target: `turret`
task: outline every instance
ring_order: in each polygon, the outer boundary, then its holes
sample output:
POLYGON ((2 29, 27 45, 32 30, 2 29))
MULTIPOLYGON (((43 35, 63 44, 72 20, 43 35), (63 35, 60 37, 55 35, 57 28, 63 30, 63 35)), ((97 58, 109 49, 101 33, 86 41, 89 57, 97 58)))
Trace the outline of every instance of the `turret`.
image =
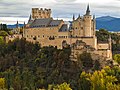
POLYGON ((90 11, 89 4, 88 4, 86 12, 86 15, 90 15, 90 11))
POLYGON ((109 48, 108 48, 110 52, 109 53, 109 57, 112 61, 112 42, 111 35, 109 35, 109 41, 108 39, 109 43, 109 48))
POLYGON ((96 19, 94 14, 93 17, 93 21, 92 19, 93 25, 93 34, 95 37, 96 33, 96 19))
POLYGON ((25 20, 24 22, 24 29, 26 27, 25 20))
POLYGON ((111 50, 112 49, 111 40, 112 42, 111 35, 109 35, 109 40, 108 38, 109 44, 109 50, 111 50))
POLYGON ((75 15, 73 13, 73 22, 75 19, 75 15))
POLYGON ((30 14, 28 22, 29 22, 34 19, 32 17, 31 15, 32 14, 30 14))
POLYGON ((17 29, 19 26, 19 24, 17 20, 16 27, 17 29))
POLYGON ((80 15, 79 13, 77 20, 82 18, 80 16, 80 15))
POLYGON ((79 13, 78 18, 80 18, 80 14, 79 13))
POLYGON ((90 14, 90 10, 89 5, 87 6, 86 15, 85 13, 83 20, 84 18, 84 28, 83 26, 84 30, 84 35, 85 37, 89 37, 93 36, 92 29, 91 30, 92 26, 92 18, 90 14))

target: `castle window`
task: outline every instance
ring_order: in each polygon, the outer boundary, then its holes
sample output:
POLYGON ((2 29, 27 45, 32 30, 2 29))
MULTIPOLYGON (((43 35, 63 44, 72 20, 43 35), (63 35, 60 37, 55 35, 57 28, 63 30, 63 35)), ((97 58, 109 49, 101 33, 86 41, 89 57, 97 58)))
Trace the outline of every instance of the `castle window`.
POLYGON ((31 37, 33 37, 32 34, 31 37))
POLYGON ((43 36, 44 38, 44 35, 43 36))

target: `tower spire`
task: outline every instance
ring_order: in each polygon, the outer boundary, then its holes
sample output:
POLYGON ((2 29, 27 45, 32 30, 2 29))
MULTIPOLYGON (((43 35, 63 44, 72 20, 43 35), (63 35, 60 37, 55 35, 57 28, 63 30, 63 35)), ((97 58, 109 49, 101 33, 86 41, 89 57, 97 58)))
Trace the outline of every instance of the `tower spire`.
POLYGON ((90 15, 90 11, 89 4, 87 6, 86 15, 90 15))
POLYGON ((75 19, 75 15, 73 13, 73 22, 75 19))
POLYGON ((24 22, 24 29, 26 25, 25 22, 24 20, 24 22))
POLYGON ((19 24, 17 20, 16 27, 17 29, 19 26, 19 24))
POLYGON ((78 18, 80 18, 80 14, 79 13, 78 18))
POLYGON ((30 22, 32 19, 32 17, 30 13, 29 20, 30 22))
POLYGON ((95 20, 95 15, 93 15, 93 19, 95 20))

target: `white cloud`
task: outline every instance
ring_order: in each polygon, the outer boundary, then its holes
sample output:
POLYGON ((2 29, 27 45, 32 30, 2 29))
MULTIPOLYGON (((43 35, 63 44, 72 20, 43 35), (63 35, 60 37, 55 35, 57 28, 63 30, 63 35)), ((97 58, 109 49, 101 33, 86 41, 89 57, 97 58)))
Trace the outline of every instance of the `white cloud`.
MULTIPOLYGON (((77 0, 76 3, 98 3, 98 4, 102 3, 103 4, 104 3, 113 2, 113 0, 77 0)), ((116 0, 114 0, 114 1, 115 1, 116 0)))
POLYGON ((120 0, 0 0, 0 22, 8 23, 9 24, 11 20, 11 23, 16 23, 17 19, 21 22, 21 23, 25 21, 27 22, 27 20, 30 14, 31 10, 32 7, 45 8, 51 8, 52 10, 52 14, 54 18, 66 18, 67 20, 72 18, 72 15, 75 14, 76 16, 80 13, 82 16, 85 13, 86 7, 89 2, 90 5, 91 13, 96 15, 97 16, 103 16, 108 15, 113 16, 120 17, 120 9, 119 11, 120 5, 120 0))

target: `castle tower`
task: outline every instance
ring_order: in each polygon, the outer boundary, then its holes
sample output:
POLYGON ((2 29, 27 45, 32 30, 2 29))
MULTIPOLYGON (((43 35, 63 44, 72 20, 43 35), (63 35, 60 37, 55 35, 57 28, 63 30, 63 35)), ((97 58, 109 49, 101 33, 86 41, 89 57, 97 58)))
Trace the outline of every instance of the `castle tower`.
POLYGON ((92 33, 95 37, 96 33, 96 22, 95 15, 93 15, 92 25, 93 23, 92 31, 92 33))
POLYGON ((79 13, 78 18, 80 18, 80 14, 79 13))
POLYGON ((109 35, 109 40, 108 38, 109 44, 109 50, 112 50, 112 44, 111 46, 112 41, 111 43, 112 39, 111 41, 111 35, 109 35))
POLYGON ((109 49, 108 47, 109 53, 108 51, 109 57, 112 61, 112 42, 111 35, 109 35, 109 40, 108 38, 109 44, 109 49))
POLYGON ((19 26, 19 24, 17 20, 16 27, 17 29, 19 26))
POLYGON ((24 21, 23 32, 22 37, 25 37, 25 31, 26 25, 24 21))
POLYGON ((83 29, 84 27, 84 35, 85 37, 89 37, 93 36, 92 33, 91 29, 92 27, 92 16, 90 14, 89 4, 87 7, 86 13, 83 18, 84 24, 83 29))
POLYGON ((73 22, 75 19, 75 15, 73 13, 73 22))
POLYGON ((24 27, 23 25, 24 29, 26 27, 25 20, 24 22, 24 27))
POLYGON ((88 4, 86 12, 86 15, 90 15, 90 11, 89 4, 88 4))
POLYGON ((46 7, 43 11, 43 8, 38 9, 40 8, 32 8, 32 18, 35 19, 47 18, 51 18, 51 9, 46 9, 46 7))
POLYGON ((80 16, 80 15, 79 13, 77 20, 82 18, 80 16))
POLYGON ((31 15, 32 14, 30 14, 28 22, 29 22, 34 19, 32 17, 31 15))

